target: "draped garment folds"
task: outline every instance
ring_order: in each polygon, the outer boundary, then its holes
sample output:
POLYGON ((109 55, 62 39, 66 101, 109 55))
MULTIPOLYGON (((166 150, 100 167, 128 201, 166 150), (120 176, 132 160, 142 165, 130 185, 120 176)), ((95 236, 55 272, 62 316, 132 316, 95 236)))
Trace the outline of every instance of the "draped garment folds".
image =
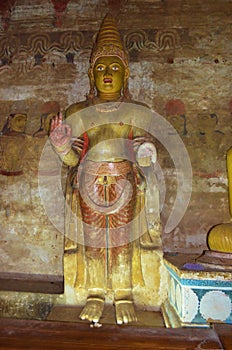
MULTIPOLYGON (((70 168, 67 181, 66 196, 66 242, 70 240, 76 242, 77 265, 76 286, 83 286, 87 289, 85 263, 86 247, 107 248, 121 247, 131 245, 132 285, 143 284, 143 279, 141 266, 140 241, 140 236, 147 231, 144 207, 145 185, 146 181, 135 160, 132 142, 134 137, 145 135, 144 130, 137 127, 135 122, 130 117, 133 104, 125 104, 130 105, 112 112, 102 112, 103 116, 111 119, 113 123, 106 124, 102 122, 101 113, 95 109, 87 108, 83 111, 72 113, 72 107, 67 122, 72 125, 73 134, 82 136, 85 141, 84 149, 87 154, 81 154, 82 161, 75 167, 70 168), (116 139, 115 145, 110 150, 113 161, 107 161, 108 140, 113 144, 116 139)), ((144 120, 140 113, 141 120, 139 124, 144 126, 144 120)), ((68 251, 68 243, 65 250, 68 251)))

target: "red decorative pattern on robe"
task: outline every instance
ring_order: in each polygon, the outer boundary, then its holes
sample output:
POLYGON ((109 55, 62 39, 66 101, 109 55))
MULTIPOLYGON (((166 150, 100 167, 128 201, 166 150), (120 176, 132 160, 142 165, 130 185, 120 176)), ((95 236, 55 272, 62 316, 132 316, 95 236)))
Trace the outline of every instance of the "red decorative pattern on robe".
MULTIPOLYGON (((84 172, 80 180, 80 202, 85 235, 85 245, 99 248, 104 246, 105 248, 112 247, 121 246, 129 243, 131 239, 130 234, 130 225, 133 218, 136 193, 136 187, 134 174, 129 162, 122 162, 123 164, 127 163, 130 168, 130 172, 126 172, 116 175, 110 174, 110 168, 109 170, 109 174, 105 173, 105 175, 95 175, 88 172, 84 172)), ((112 163, 116 166, 117 166, 117 163, 112 163)), ((122 164, 118 164, 119 168, 122 164)), ((95 163, 97 170, 97 163, 95 163)))

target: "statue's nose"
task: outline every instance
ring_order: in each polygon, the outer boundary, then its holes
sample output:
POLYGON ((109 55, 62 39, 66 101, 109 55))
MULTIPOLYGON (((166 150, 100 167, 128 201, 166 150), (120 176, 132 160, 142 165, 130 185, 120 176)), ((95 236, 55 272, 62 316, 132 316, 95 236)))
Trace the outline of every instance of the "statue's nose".
POLYGON ((106 67, 105 74, 105 76, 112 75, 112 73, 110 67, 106 67))

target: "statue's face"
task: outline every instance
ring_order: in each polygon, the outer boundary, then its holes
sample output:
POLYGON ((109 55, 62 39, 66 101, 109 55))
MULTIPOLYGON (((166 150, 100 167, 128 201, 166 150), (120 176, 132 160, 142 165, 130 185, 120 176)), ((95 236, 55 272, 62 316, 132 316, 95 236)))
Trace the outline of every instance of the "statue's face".
POLYGON ((27 118, 26 115, 22 114, 17 114, 11 119, 10 124, 10 129, 17 132, 24 132, 26 127, 27 118))
POLYGON ((119 93, 122 89, 124 81, 125 69, 121 59, 116 56, 105 56, 97 59, 93 70, 95 85, 98 92, 105 93, 119 93))

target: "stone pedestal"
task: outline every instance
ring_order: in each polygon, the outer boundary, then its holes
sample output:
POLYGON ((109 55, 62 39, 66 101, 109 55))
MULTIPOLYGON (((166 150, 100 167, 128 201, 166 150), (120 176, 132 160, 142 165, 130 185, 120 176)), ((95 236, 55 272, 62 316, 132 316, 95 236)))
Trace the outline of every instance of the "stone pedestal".
POLYGON ((218 269, 206 267, 199 263, 196 263, 197 255, 192 255, 174 254, 170 255, 166 254, 164 257, 164 262, 169 275, 168 280, 168 297, 163 306, 163 310, 166 326, 170 327, 195 326, 209 327, 211 323, 228 323, 232 324, 232 272, 218 266, 218 269))

